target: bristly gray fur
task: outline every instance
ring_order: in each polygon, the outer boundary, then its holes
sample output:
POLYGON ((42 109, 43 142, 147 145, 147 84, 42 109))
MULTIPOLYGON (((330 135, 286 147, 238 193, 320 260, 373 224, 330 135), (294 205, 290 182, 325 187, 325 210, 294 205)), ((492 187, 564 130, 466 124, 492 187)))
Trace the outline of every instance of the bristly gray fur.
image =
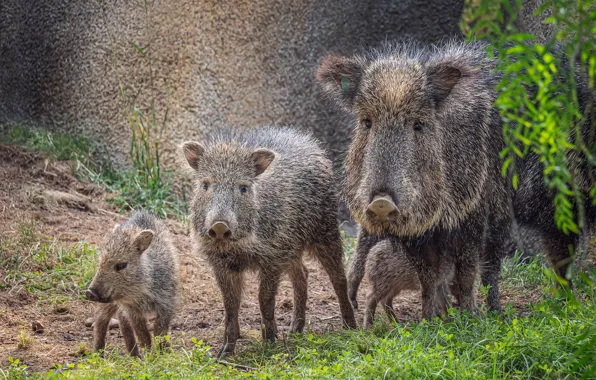
POLYGON ((212 267, 223 296, 226 318, 224 352, 233 352, 239 335, 238 316, 244 271, 255 270, 260 274, 259 300, 263 324, 263 339, 275 340, 277 329, 274 318, 275 296, 282 273, 288 273, 294 288, 294 308, 291 331, 302 331, 305 321, 307 272, 302 260, 303 252, 310 251, 317 257, 329 275, 340 304, 342 317, 346 326, 355 327, 353 311, 347 296, 347 287, 343 264, 343 253, 337 219, 337 198, 334 190, 332 164, 317 142, 311 135, 288 128, 266 127, 247 131, 227 131, 200 143, 191 142, 183 144, 182 149, 192 170, 195 184, 191 209, 192 237, 199 253, 205 256, 212 267), (225 239, 216 239, 209 235, 210 227, 222 220, 229 228, 229 236, 225 239))
MULTIPOLYGON (((369 234, 382 236, 392 235, 401 239, 408 254, 414 262, 422 283, 424 317, 431 317, 439 313, 436 301, 439 284, 436 272, 433 268, 436 255, 450 257, 455 264, 455 281, 462 308, 475 310, 473 283, 482 262, 486 274, 482 281, 489 286, 488 304, 491 309, 499 310, 498 281, 501 258, 511 251, 511 229, 513 218, 524 228, 534 228, 553 242, 547 244, 547 251, 555 266, 565 268, 568 252, 566 248, 576 238, 563 236, 555 226, 552 194, 545 188, 539 158, 532 153, 518 165, 520 189, 512 193, 509 183, 500 173, 502 162, 499 155, 504 146, 500 116, 493 106, 496 97, 495 86, 500 77, 495 60, 487 56, 485 42, 471 42, 447 41, 441 44, 425 47, 409 42, 392 45, 370 53, 353 57, 328 56, 318 69, 317 78, 327 95, 356 116, 355 135, 345 162, 347 174, 345 192, 351 213, 369 234), (389 195, 398 207, 395 221, 380 223, 367 215, 367 208, 373 196, 380 193, 389 195), (346 78, 350 84, 341 89, 338 84, 346 78)), ((580 103, 587 98, 585 78, 578 77, 580 103)))

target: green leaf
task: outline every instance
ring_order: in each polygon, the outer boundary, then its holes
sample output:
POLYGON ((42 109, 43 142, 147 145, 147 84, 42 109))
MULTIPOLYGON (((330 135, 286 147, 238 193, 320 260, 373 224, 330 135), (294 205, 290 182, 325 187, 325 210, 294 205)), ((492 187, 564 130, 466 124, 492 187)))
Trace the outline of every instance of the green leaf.
POLYGON ((128 42, 142 55, 140 56, 145 56, 145 52, 144 51, 141 47, 131 40, 131 41, 128 42))

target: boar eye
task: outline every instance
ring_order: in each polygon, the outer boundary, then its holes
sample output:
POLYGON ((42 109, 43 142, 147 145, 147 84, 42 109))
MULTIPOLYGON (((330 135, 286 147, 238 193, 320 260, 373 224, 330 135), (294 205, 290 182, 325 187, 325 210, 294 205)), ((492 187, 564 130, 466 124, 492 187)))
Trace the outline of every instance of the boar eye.
POLYGON ((362 123, 362 124, 365 128, 370 129, 372 126, 372 121, 369 119, 363 119, 361 123, 362 123))
POLYGON ((115 269, 116 271, 120 271, 126 268, 127 267, 127 263, 126 262, 124 263, 119 263, 115 265, 115 269))
POLYGON ((414 124, 414 130, 417 131, 422 131, 423 129, 423 124, 418 122, 414 124))
POLYGON ((209 182, 202 182, 202 187, 204 191, 205 189, 205 191, 209 189, 209 182))
POLYGON ((248 191, 248 186, 244 185, 241 185, 239 188, 240 192, 243 194, 247 193, 248 191))

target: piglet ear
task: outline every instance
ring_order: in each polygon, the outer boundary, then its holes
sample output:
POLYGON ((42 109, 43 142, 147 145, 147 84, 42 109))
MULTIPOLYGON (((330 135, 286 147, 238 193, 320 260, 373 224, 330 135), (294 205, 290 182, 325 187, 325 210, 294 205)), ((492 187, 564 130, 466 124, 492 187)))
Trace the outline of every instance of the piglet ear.
POLYGON ((185 158, 190 167, 196 170, 201 159, 204 155, 205 149, 200 143, 194 141, 190 141, 182 144, 182 150, 185 158))
POLYGON ((269 166, 275 157, 275 153, 269 149, 263 148, 258 148, 251 154, 251 158, 253 162, 255 170, 255 176, 262 174, 269 166))
POLYGON ((331 55, 326 57, 317 69, 316 78, 325 93, 325 94, 349 111, 353 108, 354 101, 364 70, 365 62, 361 59, 336 56, 331 55))
POLYGON ((440 64, 429 67, 427 71, 429 88, 430 94, 436 105, 439 107, 451 92, 453 88, 459 81, 462 76, 461 70, 455 67, 445 64, 440 64))
POLYGON ((151 230, 141 230, 135 237, 133 241, 133 244, 139 254, 141 254, 148 248, 152 241, 154 236, 154 232, 151 230))

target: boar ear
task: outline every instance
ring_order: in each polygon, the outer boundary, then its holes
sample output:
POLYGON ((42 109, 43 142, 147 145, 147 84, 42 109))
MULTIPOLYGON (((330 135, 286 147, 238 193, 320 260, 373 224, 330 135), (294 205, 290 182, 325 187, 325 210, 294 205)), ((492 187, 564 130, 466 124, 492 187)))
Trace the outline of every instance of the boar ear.
POLYGON ((359 59, 335 56, 327 56, 317 69, 316 78, 325 93, 349 111, 351 111, 364 69, 364 65, 363 61, 359 59))
POLYGON ((136 235, 134 239, 133 244, 137 250, 138 253, 141 254, 148 248, 152 241, 154 236, 154 232, 151 230, 142 230, 136 235))
POLYGON ((462 76, 461 70, 453 66, 442 64, 429 67, 427 72, 429 83, 430 94, 437 106, 440 106, 441 104, 451 92, 453 88, 458 82, 462 76))
POLYGON ((262 148, 258 148, 251 154, 251 158, 254 164, 255 172, 255 176, 262 174, 269 166, 275 157, 275 153, 268 149, 262 148))
POLYGON ((184 154, 185 158, 188 163, 190 167, 196 170, 201 159, 204 153, 205 149, 200 143, 194 141, 190 141, 182 144, 182 150, 184 154))

